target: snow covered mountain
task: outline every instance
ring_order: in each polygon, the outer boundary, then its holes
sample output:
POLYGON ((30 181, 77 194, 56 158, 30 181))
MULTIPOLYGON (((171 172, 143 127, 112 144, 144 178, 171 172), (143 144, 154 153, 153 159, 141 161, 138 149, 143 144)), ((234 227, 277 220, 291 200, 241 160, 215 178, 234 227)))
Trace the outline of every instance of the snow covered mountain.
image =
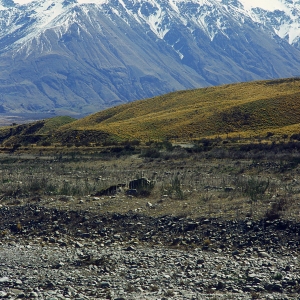
POLYGON ((0 0, 0 112, 20 112, 91 113, 107 107, 176 90, 243 81, 298 76, 300 72, 300 0, 252 0, 192 0, 188 1, 178 0, 45 0, 34 1, 0 0))

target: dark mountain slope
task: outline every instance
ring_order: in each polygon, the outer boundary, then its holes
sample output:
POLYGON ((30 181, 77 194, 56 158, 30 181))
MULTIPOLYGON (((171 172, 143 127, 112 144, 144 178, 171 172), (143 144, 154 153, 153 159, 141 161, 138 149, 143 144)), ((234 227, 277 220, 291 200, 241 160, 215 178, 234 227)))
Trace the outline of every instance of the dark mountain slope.
POLYGON ((44 0, 21 6, 5 1, 0 2, 0 112, 54 112, 59 114, 88 113, 134 100, 151 97, 173 91, 235 82, 297 76, 300 69, 300 52, 297 47, 275 34, 271 26, 258 23, 244 10, 239 2, 199 1, 186 2, 159 0, 155 2, 139 1, 110 1, 106 4, 79 4, 74 1, 58 1, 44 0))

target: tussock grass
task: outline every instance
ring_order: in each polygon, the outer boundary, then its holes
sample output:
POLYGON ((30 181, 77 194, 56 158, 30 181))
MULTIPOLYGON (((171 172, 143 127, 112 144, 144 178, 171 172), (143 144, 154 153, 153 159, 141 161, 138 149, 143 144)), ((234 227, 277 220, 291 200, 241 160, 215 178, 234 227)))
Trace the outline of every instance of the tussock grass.
POLYGON ((67 116, 58 116, 53 118, 47 119, 45 120, 44 125, 39 131, 39 134, 47 134, 52 133, 58 129, 59 127, 72 122, 76 120, 77 119, 67 116))
POLYGON ((7 144, 34 144, 47 139, 61 126, 69 123, 74 121, 76 119, 66 116, 60 116, 44 120, 40 120, 32 123, 18 125, 14 125, 9 127, 0 127, 0 143, 7 144))
MULTIPOLYGON (((261 151, 257 158, 255 151, 240 159, 230 156, 221 156, 212 150, 209 152, 193 153, 183 157, 164 154, 157 158, 142 157, 138 155, 122 157, 103 157, 90 154, 65 154, 61 157, 57 156, 43 156, 38 158, 28 155, 0 155, 0 205, 17 205, 36 202, 47 207, 53 207, 70 210, 86 210, 103 213, 108 212, 125 213, 131 211, 154 216, 171 215, 194 218, 199 217, 211 218, 240 219, 247 217, 258 218, 283 218, 299 220, 300 173, 299 154, 287 152, 281 153, 261 151), (148 178, 154 184, 147 195, 130 196, 126 195, 126 190, 130 181, 142 177, 148 178), (120 189, 116 195, 93 196, 100 191, 113 185, 121 185, 120 189)), ((173 149, 172 154, 177 151, 173 149)))
POLYGON ((79 131, 83 132, 100 131, 120 139, 135 139, 146 141, 150 139, 155 140, 162 140, 166 138, 177 140, 183 140, 196 139, 208 136, 223 136, 227 134, 244 137, 262 134, 272 131, 280 133, 286 129, 290 131, 299 127, 300 120, 300 78, 267 81, 260 81, 227 85, 172 93, 154 98, 133 102, 108 109, 61 127, 60 131, 66 132, 79 131))

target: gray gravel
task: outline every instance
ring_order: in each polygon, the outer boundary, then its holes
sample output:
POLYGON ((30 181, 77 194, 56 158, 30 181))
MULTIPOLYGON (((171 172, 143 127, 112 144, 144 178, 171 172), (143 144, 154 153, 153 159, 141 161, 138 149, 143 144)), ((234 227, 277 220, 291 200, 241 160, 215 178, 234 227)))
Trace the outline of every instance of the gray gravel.
POLYGON ((123 214, 94 214, 83 211, 63 211, 30 205, 25 206, 7 207, 0 208, 0 299, 114 299, 157 299, 300 299, 300 266, 299 262, 300 224, 287 220, 236 220, 200 219, 195 220, 170 216, 152 217, 131 213, 123 214))
POLYGON ((61 236, 58 240, 46 241, 40 237, 28 239, 8 235, 0 242, 0 299, 87 299, 300 299, 299 294, 300 270, 297 252, 281 254, 269 253, 256 248, 249 248, 235 252, 218 249, 217 251, 206 251, 199 248, 189 250, 171 249, 161 245, 151 246, 134 241, 107 243, 103 240, 75 239, 68 236, 61 236))

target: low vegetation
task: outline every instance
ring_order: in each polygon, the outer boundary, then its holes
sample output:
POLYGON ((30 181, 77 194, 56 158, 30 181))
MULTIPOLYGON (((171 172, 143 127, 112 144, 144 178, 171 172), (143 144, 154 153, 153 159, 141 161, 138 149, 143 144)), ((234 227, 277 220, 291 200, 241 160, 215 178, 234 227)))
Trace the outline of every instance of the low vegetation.
POLYGON ((0 205, 16 205, 29 202, 40 202, 44 205, 72 209, 82 209, 122 213, 132 211, 153 215, 169 214, 187 217, 216 217, 229 219, 256 218, 274 219, 279 218, 299 219, 300 173, 300 135, 299 131, 300 115, 299 94, 300 78, 246 83, 173 93, 112 108, 77 121, 68 117, 58 117, 33 123, 3 127, 0 131, 0 205), (134 186, 129 183, 138 179, 147 185, 134 186))
POLYGON ((300 78, 292 78, 278 80, 250 82, 176 92, 145 100, 137 101, 107 109, 78 120, 67 117, 59 117, 27 124, 4 127, 0 130, 0 141, 3 145, 22 144, 38 144, 50 145, 55 144, 83 146, 94 145, 106 145, 129 141, 138 141, 142 143, 153 141, 160 143, 167 141, 175 143, 197 141, 207 138, 211 139, 226 138, 244 139, 254 140, 258 138, 263 141, 271 142, 285 141, 286 137, 293 136, 297 139, 300 131, 300 91, 300 78))
POLYGON ((275 146, 270 150, 263 147, 255 147, 248 149, 234 147, 234 142, 231 148, 210 147, 204 148, 216 141, 205 141, 200 145, 189 148, 178 146, 171 148, 155 143, 147 146, 139 145, 129 152, 124 150, 128 145, 120 146, 121 151, 109 151, 116 146, 96 151, 91 147, 89 152, 74 147, 65 148, 65 152, 47 152, 36 155, 29 154, 21 148, 10 154, 2 153, 0 157, 1 168, 0 173, 0 197, 2 205, 15 205, 36 202, 46 206, 73 209, 123 213, 131 211, 157 216, 168 214, 187 217, 238 219, 250 218, 271 220, 281 218, 299 220, 300 172, 300 155, 294 146, 280 151, 275 146), (142 185, 136 186, 130 183, 142 179, 142 185), (150 149, 158 155, 148 154, 150 149))
POLYGON ((124 140, 130 140, 137 139, 145 142, 149 140, 162 141, 166 139, 176 141, 200 139, 206 137, 242 137, 267 136, 269 132, 278 137, 284 134, 292 134, 299 131, 300 113, 299 96, 300 78, 293 78, 284 80, 260 81, 235 84, 172 93, 154 98, 130 103, 102 111, 64 126, 59 131, 71 133, 75 131, 87 134, 91 131, 99 131, 107 133, 112 138, 124 140))
POLYGON ((0 143, 7 146, 14 145, 24 145, 41 144, 45 146, 51 145, 52 135, 57 131, 59 127, 69 123, 75 121, 75 119, 67 116, 59 116, 53 118, 42 120, 27 124, 19 124, 14 123, 10 126, 2 127, 0 130, 0 143))

